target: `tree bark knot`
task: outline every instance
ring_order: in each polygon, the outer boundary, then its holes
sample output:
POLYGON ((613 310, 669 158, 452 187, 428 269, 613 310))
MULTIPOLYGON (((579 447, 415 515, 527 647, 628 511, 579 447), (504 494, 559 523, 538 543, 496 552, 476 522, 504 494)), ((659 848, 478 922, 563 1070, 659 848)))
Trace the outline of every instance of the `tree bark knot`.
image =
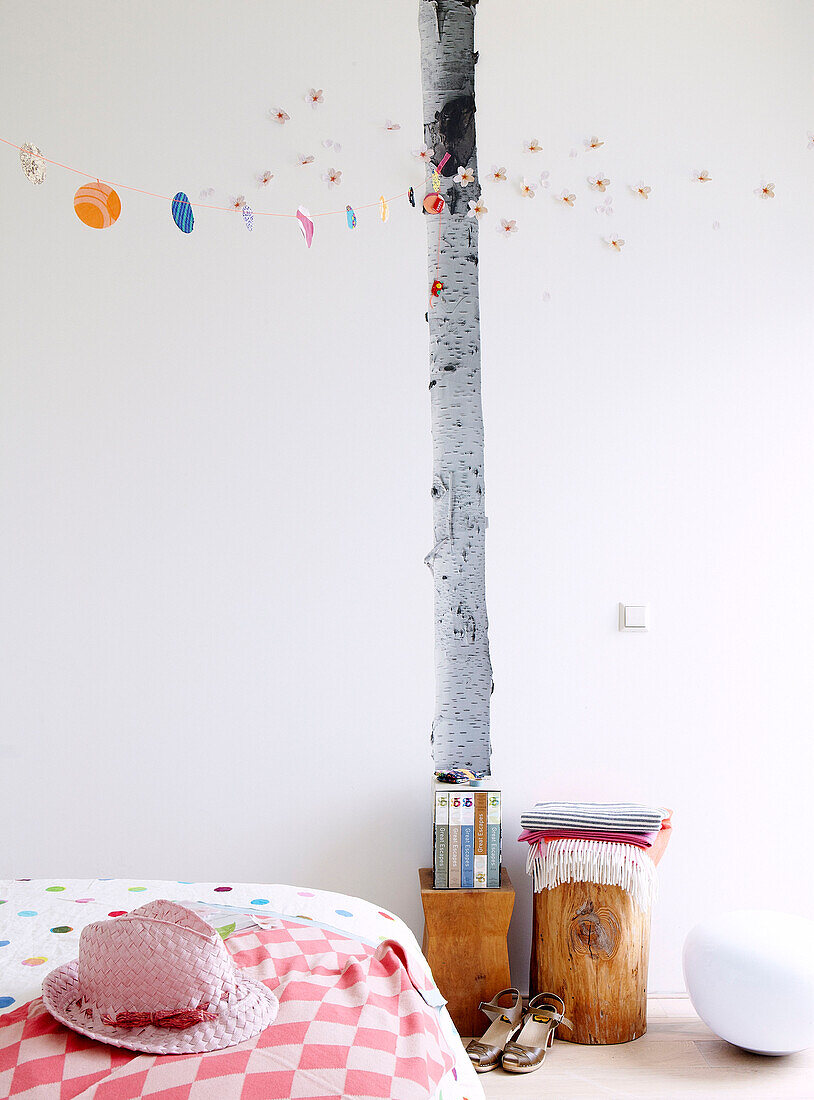
POLYGON ((574 954, 583 956, 588 954, 592 959, 611 960, 618 952, 621 936, 621 926, 618 918, 614 911, 606 907, 595 908, 592 902, 588 901, 576 913, 572 919, 569 931, 569 941, 574 954))

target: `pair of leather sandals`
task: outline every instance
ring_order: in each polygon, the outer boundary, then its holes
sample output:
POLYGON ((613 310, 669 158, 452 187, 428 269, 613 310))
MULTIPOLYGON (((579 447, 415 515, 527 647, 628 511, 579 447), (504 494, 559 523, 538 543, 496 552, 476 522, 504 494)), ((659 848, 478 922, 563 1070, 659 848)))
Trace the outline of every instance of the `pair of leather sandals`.
POLYGON ((469 1043, 466 1049, 475 1070, 479 1073, 489 1072, 500 1066, 510 1073, 528 1073, 540 1068, 552 1044, 557 1026, 564 1021, 565 1004, 559 996, 549 993, 539 994, 530 1000, 527 1010, 523 1011, 521 993, 515 988, 501 990, 490 1003, 480 1003, 480 1008, 492 1022, 482 1037, 469 1043), (511 998, 509 1008, 500 1003, 503 998, 511 998))

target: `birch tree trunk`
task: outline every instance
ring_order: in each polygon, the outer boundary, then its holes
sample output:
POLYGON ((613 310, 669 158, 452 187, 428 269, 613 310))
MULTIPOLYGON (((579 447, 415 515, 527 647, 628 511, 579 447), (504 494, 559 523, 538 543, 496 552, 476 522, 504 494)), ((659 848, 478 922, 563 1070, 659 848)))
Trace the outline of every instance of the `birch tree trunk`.
POLYGON ((429 284, 438 279, 444 285, 428 310, 433 453, 433 510, 434 546, 426 558, 434 578, 436 699, 432 735, 435 769, 468 768, 481 775, 489 774, 490 748, 489 720, 492 685, 485 592, 484 434, 481 401, 477 218, 468 216, 468 200, 479 197, 474 116, 474 20, 476 0, 419 0, 419 13, 425 142, 434 152, 435 165, 449 152, 450 158, 442 170, 441 194, 446 203, 441 215, 427 214, 429 284), (467 187, 453 181, 459 166, 466 166, 475 178, 467 187))

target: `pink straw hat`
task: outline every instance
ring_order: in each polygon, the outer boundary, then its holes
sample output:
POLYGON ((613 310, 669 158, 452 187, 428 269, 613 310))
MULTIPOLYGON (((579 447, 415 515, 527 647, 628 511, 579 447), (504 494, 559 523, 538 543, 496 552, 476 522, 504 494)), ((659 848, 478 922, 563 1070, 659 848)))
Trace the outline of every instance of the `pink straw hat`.
POLYGON ((158 899, 122 917, 87 925, 81 933, 78 959, 49 972, 43 983, 43 1003, 57 1020, 80 1033, 113 1045, 158 1054, 192 1053, 222 1049, 253 1038, 273 1022, 280 1005, 267 986, 243 974, 235 964, 215 929, 182 905, 158 899))

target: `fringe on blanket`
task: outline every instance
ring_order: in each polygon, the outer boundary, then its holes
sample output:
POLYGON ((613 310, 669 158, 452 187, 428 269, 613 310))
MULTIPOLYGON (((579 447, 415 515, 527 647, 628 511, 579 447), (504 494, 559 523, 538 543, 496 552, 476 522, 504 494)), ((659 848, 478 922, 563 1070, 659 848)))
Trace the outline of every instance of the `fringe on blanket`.
POLYGON ((639 848, 626 844, 579 839, 560 839, 547 842, 541 841, 529 844, 526 872, 532 876, 535 893, 569 882, 592 882, 605 885, 618 885, 632 896, 636 904, 644 911, 649 910, 657 895, 658 883, 655 865, 652 859, 639 848))

